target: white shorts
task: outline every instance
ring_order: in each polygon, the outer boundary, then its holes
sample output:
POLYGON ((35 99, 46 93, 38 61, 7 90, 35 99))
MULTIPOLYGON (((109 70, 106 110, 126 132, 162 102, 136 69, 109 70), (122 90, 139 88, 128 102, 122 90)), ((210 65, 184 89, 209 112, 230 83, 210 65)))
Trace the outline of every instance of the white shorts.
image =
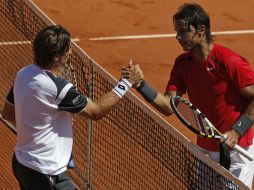
MULTIPOLYGON (((230 150, 231 163, 229 171, 240 180, 247 186, 251 189, 252 189, 252 184, 254 173, 254 161, 250 161, 246 158, 233 149, 231 152, 230 150)), ((202 148, 199 149, 206 154, 211 158, 217 162, 219 163, 219 158, 220 154, 219 152, 209 151, 202 148)), ((253 144, 250 146, 244 149, 251 154, 254 155, 254 138, 253 140, 253 144)))

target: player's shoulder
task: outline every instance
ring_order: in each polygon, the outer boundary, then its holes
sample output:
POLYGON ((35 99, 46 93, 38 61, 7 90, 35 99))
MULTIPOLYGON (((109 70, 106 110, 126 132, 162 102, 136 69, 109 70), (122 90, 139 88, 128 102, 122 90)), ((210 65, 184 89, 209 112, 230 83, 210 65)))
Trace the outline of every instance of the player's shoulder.
POLYGON ((69 85, 73 86, 69 81, 64 78, 57 76, 51 72, 49 71, 45 71, 46 75, 50 78, 51 82, 52 80, 53 82, 57 88, 57 89, 61 91, 65 86, 69 85))
POLYGON ((214 55, 211 55, 214 57, 219 60, 223 61, 225 63, 231 63, 232 61, 234 62, 238 60, 247 61, 246 59, 239 54, 233 50, 229 48, 222 46, 223 45, 214 44, 214 55))
POLYGON ((224 46, 216 44, 212 45, 214 46, 214 51, 217 56, 225 58, 230 58, 230 56, 240 57, 240 55, 233 50, 224 46))
POLYGON ((58 97, 60 93, 64 90, 66 92, 72 87, 74 86, 67 80, 66 79, 55 75, 49 71, 45 71, 45 72, 49 79, 53 82, 55 87, 56 87, 57 94, 57 98, 58 97))
POLYGON ((20 76, 29 74, 34 72, 34 64, 29 64, 19 70, 16 74, 16 75, 20 76))
POLYGON ((68 84, 70 82, 64 78, 60 77, 59 77, 55 75, 49 71, 45 71, 46 75, 54 82, 57 87, 60 86, 64 86, 68 84))
POLYGON ((179 65, 186 62, 190 62, 193 58, 192 54, 190 53, 192 52, 185 52, 181 54, 175 59, 175 64, 179 65))

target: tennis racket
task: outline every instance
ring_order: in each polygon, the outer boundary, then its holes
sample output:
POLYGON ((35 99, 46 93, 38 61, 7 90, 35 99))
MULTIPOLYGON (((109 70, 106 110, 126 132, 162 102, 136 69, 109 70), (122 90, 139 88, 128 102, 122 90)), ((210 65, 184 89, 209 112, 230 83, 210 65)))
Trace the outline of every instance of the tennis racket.
MULTIPOLYGON (((205 138, 218 139, 222 139, 226 140, 227 136, 220 133, 212 124, 204 114, 191 103, 187 100, 180 96, 175 96, 170 99, 170 103, 173 110, 173 111, 180 121, 193 132, 198 135, 205 138)), ((235 145, 233 148, 251 161, 253 161, 254 160, 254 156, 249 153, 238 145, 235 145)))

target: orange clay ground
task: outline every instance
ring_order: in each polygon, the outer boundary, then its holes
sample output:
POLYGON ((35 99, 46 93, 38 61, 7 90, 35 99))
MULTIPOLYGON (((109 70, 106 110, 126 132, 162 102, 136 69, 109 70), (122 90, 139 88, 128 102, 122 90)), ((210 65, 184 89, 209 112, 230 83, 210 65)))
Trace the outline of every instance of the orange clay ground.
MULTIPOLYGON (((80 39, 76 42, 85 52, 112 75, 117 79, 120 75, 120 67, 126 65, 131 58, 135 64, 139 64, 143 70, 146 81, 158 90, 163 93, 166 85, 168 81, 170 72, 176 56, 182 52, 181 48, 178 44, 174 37, 162 38, 151 38, 147 35, 164 34, 174 34, 172 20, 172 16, 180 5, 186 1, 179 0, 98 0, 89 1, 87 0, 75 0, 71 1, 63 0, 34 0, 35 4, 53 20, 57 24, 61 24, 71 32, 73 38, 80 39), (91 38, 103 37, 126 36, 136 36, 139 35, 144 35, 145 39, 140 39, 92 41, 91 38)), ((202 0, 198 0, 194 2, 201 4, 209 13, 213 32, 224 31, 244 31, 254 29, 254 15, 253 10, 254 4, 254 0, 214 0, 210 1, 202 0)), ((254 46, 254 33, 244 34, 240 32, 238 34, 230 35, 228 34, 215 36, 215 43, 223 45, 237 52, 247 59, 254 67, 254 58, 253 54, 254 46)), ((195 143, 195 137, 177 121, 175 117, 164 117, 167 121, 195 143)), ((16 189, 17 183, 12 187, 16 189)))

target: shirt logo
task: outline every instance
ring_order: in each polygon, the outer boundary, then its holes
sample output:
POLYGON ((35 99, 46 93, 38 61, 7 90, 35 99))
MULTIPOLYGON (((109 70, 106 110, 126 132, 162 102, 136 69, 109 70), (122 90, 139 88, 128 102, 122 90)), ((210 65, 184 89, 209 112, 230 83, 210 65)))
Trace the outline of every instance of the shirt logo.
POLYGON ((125 91, 125 86, 124 86, 120 84, 119 83, 118 88, 125 91))
POLYGON ((73 104, 76 104, 78 101, 80 97, 80 95, 78 96, 74 99, 72 100, 73 104))
POLYGON ((241 121, 239 121, 238 125, 240 128, 241 124, 241 121))
POLYGON ((207 67, 207 71, 211 71, 212 70, 216 68, 214 67, 207 67))

